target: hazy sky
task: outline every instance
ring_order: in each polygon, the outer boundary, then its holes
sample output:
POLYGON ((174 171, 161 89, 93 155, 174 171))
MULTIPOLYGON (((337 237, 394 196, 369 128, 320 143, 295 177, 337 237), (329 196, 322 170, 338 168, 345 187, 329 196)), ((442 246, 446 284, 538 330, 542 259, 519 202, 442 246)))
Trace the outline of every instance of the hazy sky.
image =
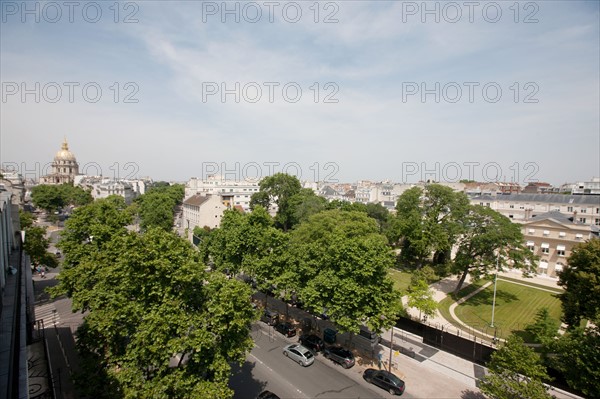
POLYGON ((304 180, 354 181, 363 179, 411 182, 426 179, 455 181, 459 179, 519 181, 539 180, 558 184, 600 176, 599 74, 600 66, 599 1, 476 2, 328 1, 268 2, 139 1, 135 2, 2 2, 0 75, 2 83, 0 161, 5 166, 16 166, 28 178, 41 174, 66 136, 83 172, 108 176, 150 176, 157 180, 185 180, 216 172, 236 179, 283 171, 298 175, 304 180))

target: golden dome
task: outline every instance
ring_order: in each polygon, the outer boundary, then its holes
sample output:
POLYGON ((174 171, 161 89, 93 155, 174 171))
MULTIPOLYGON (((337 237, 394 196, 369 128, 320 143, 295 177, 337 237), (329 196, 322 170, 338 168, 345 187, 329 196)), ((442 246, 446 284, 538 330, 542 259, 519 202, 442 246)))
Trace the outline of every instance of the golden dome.
POLYGON ((77 160, 76 159, 73 153, 69 151, 68 146, 68 144, 66 138, 65 138, 62 144, 61 149, 61 150, 57 152, 54 158, 55 161, 71 161, 75 162, 77 160))

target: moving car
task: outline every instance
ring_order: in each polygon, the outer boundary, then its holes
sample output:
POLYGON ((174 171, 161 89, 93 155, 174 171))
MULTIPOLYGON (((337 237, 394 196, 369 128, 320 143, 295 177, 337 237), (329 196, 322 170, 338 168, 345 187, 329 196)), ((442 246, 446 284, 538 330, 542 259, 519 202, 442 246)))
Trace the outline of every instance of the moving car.
POLYGON ((404 381, 399 378, 395 375, 387 371, 383 370, 378 370, 369 368, 365 370, 363 374, 363 378, 368 382, 387 390, 390 394, 395 395, 401 395, 405 389, 405 385, 404 381))
POLYGON ((307 348, 299 344, 291 344, 283 347, 283 354, 303 366, 306 367, 314 363, 314 356, 312 352, 307 348))
POLYGON ((299 341, 306 347, 316 352, 320 351, 324 349, 324 343, 322 339, 315 335, 305 335, 307 334, 300 336, 299 341))
POLYGON ((338 346, 333 346, 335 347, 330 347, 326 348, 323 352, 323 356, 341 365, 346 369, 351 367, 355 364, 355 360, 353 354, 348 350, 338 346))
POLYGON ((275 330, 288 337, 291 337, 296 335, 296 329, 288 322, 282 322, 280 323, 279 323, 274 326, 275 330))

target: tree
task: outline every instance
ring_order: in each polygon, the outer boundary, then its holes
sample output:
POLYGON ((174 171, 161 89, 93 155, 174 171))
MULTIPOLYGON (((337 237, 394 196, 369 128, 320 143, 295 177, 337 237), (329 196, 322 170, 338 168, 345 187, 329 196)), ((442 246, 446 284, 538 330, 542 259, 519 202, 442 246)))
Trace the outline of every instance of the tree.
POLYGON ((550 358, 550 364, 562 373, 570 387, 578 390, 588 397, 600 397, 600 368, 597 361, 600 357, 600 330, 597 326, 590 328, 584 329, 580 327, 575 327, 562 336, 554 343, 550 345, 550 350, 556 352, 555 356, 550 358))
POLYGON ((39 185, 32 188, 32 201, 35 206, 45 210, 47 213, 52 213, 61 209, 68 205, 81 206, 91 203, 93 199, 90 192, 80 187, 75 187, 69 183, 65 183, 60 185, 39 185))
POLYGON ((294 289, 307 308, 320 313, 325 307, 328 314, 341 330, 358 333, 360 325, 365 324, 374 331, 379 331, 384 325, 389 326, 394 320, 401 306, 399 295, 393 288, 393 283, 387 274, 389 268, 393 266, 394 259, 385 237, 380 234, 376 222, 365 213, 331 210, 315 214, 290 233, 290 250, 285 272, 290 288, 294 289))
POLYGON ((259 287, 266 290, 274 283, 281 271, 281 262, 277 261, 285 250, 287 237, 284 233, 274 227, 272 218, 263 207, 257 204, 250 214, 243 214, 234 209, 225 211, 219 228, 212 231, 208 242, 208 252, 217 270, 224 271, 235 274, 242 272, 255 278, 259 287))
POLYGON ((523 398, 534 399, 547 399, 551 398, 542 382, 544 380, 550 380, 545 368, 541 363, 539 357, 533 350, 525 346, 523 340, 517 336, 511 335, 500 349, 492 355, 490 362, 487 364, 489 372, 480 383, 480 388, 483 393, 495 399, 519 399, 523 398))
POLYGON ((564 292, 560 296, 563 312, 563 321, 571 328, 578 326, 582 319, 588 319, 596 324, 600 324, 600 239, 592 239, 586 242, 576 245, 573 249, 568 259, 568 267, 563 270, 559 275, 559 279, 558 284, 564 288, 564 292))
MULTIPOLYGON (((82 267, 82 262, 97 253, 102 253, 104 246, 116 236, 127 234, 126 226, 132 222, 132 215, 129 211, 123 197, 114 195, 106 198, 97 200, 90 204, 75 209, 72 215, 65 223, 65 228, 61 233, 61 238, 57 246, 64 252, 63 266, 59 277, 59 284, 49 290, 55 295, 65 294, 71 297, 75 291, 85 291, 94 287, 95 264, 87 264, 82 267), (92 278, 85 280, 80 277, 87 274, 92 278)), ((79 303, 74 298, 74 307, 86 311, 88 306, 87 301, 79 303)))
POLYGON ((309 219, 309 217, 326 209, 327 205, 327 200, 324 198, 316 195, 312 189, 301 189, 298 193, 291 196, 288 202, 290 218, 289 225, 293 227, 309 219))
POLYGON ((433 292, 429 287, 426 280, 420 279, 412 282, 408 288, 408 306, 417 308, 420 312, 419 319, 421 318, 421 312, 428 316, 433 316, 437 308, 437 302, 433 298, 433 292))
POLYGON ((58 263, 55 255, 47 251, 50 243, 46 236, 46 227, 36 226, 30 226, 25 231, 24 249, 29 255, 33 264, 36 265, 44 265, 53 268, 57 267, 58 263))
POLYGON ((543 344, 549 344, 556 336, 558 331, 559 325, 558 321, 551 318, 549 310, 547 307, 542 307, 537 313, 534 322, 526 327, 524 330, 531 334, 535 342, 543 344))
POLYGON ((110 197, 77 209, 68 222, 60 243, 68 263, 53 294, 65 293, 73 299, 73 311, 89 311, 79 335, 78 344, 82 354, 83 383, 94 397, 153 398, 229 398, 233 393, 227 386, 231 362, 241 362, 251 348, 250 323, 258 317, 250 304, 250 288, 236 280, 227 280, 221 273, 206 273, 197 252, 187 241, 159 228, 150 228, 143 234, 128 231, 125 227, 132 219, 122 197, 110 197))
POLYGON ((276 204, 278 209, 275 219, 276 225, 285 231, 291 228, 294 216, 293 211, 290 207, 289 201, 292 196, 299 193, 302 187, 300 181, 294 176, 283 173, 278 173, 262 179, 259 185, 260 191, 252 196, 250 205, 253 210, 255 205, 260 205, 268 210, 272 204, 276 204))
POLYGON ((497 266, 501 269, 503 265, 510 262, 512 268, 522 268, 526 274, 535 272, 535 257, 524 245, 521 227, 517 224, 511 222, 508 218, 489 208, 477 205, 469 205, 467 213, 461 221, 463 226, 462 233, 457 243, 458 247, 453 264, 454 271, 462 274, 454 292, 459 292, 468 274, 476 279, 481 278, 495 272, 497 266))
POLYGON ((22 230, 25 230, 33 225, 37 218, 33 213, 24 211, 20 209, 19 208, 19 213, 20 225, 22 230))
POLYGON ((32 202, 35 206, 44 210, 49 213, 52 213, 64 207, 68 203, 68 199, 65 195, 64 191, 59 189, 60 186, 50 185, 39 185, 32 188, 31 193, 32 202))
POLYGON ((452 247, 461 233, 462 224, 460 222, 463 218, 467 210, 469 202, 464 193, 455 193, 451 188, 437 184, 429 184, 425 188, 415 187, 404 192, 399 198, 396 206, 397 214, 397 221, 393 224, 394 232, 389 234, 396 242, 399 238, 402 242, 402 250, 401 255, 404 260, 415 263, 419 266, 434 253, 434 263, 444 263, 450 260, 450 252, 452 247))

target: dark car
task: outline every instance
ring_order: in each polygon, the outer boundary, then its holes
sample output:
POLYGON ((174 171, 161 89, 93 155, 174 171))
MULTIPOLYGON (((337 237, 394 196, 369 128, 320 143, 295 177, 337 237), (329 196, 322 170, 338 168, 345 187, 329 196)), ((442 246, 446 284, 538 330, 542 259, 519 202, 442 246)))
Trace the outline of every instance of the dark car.
POLYGON ((267 390, 262 392, 258 395, 257 399, 280 399, 280 397, 273 393, 267 390))
POLYGON ((296 329, 288 322, 282 322, 284 323, 279 323, 274 326, 275 330, 288 337, 291 337, 296 335, 296 329))
POLYGON ((338 346, 330 347, 323 350, 323 356, 341 365, 346 369, 351 367, 355 364, 355 360, 353 354, 348 350, 338 346))
POLYGON ((387 390, 390 394, 395 395, 401 395, 405 389, 405 385, 404 381, 399 378, 395 375, 387 371, 383 370, 370 369, 366 369, 363 374, 363 378, 368 382, 387 390))
POLYGON ((324 343, 322 339, 315 335, 302 335, 299 339, 303 346, 315 351, 316 352, 323 350, 324 346, 324 343))

